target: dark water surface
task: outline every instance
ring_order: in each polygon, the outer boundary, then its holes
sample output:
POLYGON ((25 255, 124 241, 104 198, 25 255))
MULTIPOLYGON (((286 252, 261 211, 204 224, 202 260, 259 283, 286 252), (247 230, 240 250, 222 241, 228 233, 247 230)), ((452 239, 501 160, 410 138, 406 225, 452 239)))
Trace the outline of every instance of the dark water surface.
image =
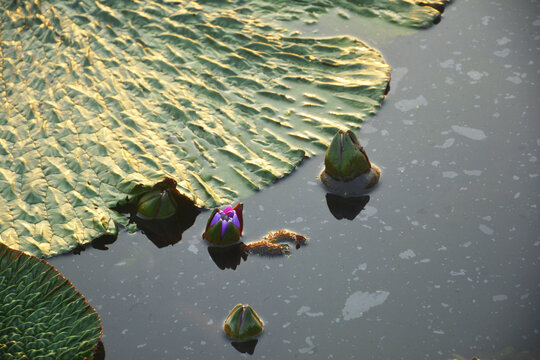
POLYGON ((371 158, 383 171, 382 180, 354 221, 333 216, 352 216, 368 199, 362 199, 343 215, 343 204, 329 211, 325 192, 316 179, 322 168, 322 156, 305 161, 294 174, 244 201, 245 241, 252 241, 273 230, 284 227, 312 238, 308 246, 293 250, 290 257, 266 258, 251 255, 234 270, 217 268, 200 236, 210 212, 203 212, 177 245, 159 249, 142 234, 123 235, 105 251, 89 248, 80 254, 50 258, 50 262, 70 280, 102 317, 107 359, 233 359, 251 356, 238 352, 224 335, 221 323, 236 303, 249 303, 265 321, 265 330, 255 347, 253 359, 451 359, 454 353, 470 358, 474 355, 489 359, 507 346, 532 351, 540 344, 540 298, 539 171, 540 125, 539 120, 540 4, 536 1, 499 1, 457 0, 448 7, 440 24, 425 31, 407 30, 352 16, 348 22, 331 13, 316 27, 302 27, 303 32, 321 35, 351 34, 379 49, 393 69, 391 91, 377 116, 368 120, 358 135, 371 158))

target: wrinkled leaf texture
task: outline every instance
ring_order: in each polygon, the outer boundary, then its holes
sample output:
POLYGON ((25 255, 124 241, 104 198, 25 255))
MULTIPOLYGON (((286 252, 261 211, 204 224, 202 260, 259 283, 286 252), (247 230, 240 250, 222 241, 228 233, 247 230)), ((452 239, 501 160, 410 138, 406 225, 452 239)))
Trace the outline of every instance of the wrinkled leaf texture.
POLYGON ((29 359, 92 359, 94 350, 102 334, 101 320, 95 310, 89 305, 81 294, 53 267, 45 261, 10 248, 0 242, 0 358, 4 360, 29 359))
POLYGON ((0 241, 12 248, 42 257, 64 253, 105 233, 116 234, 118 225, 127 221, 109 208, 129 193, 136 184, 150 185, 168 176, 178 181, 180 191, 192 197, 198 205, 208 207, 230 203, 265 187, 292 171, 304 157, 323 152, 337 129, 357 129, 365 117, 375 112, 383 99, 389 79, 389 68, 379 52, 353 37, 314 38, 285 30, 274 21, 285 13, 294 15, 278 20, 291 20, 306 16, 314 19, 337 4, 369 16, 379 16, 402 25, 425 27, 440 15, 427 1, 271 1, 255 0, 221 1, 138 1, 134 0, 30 1, 0 0, 0 210, 0 241))

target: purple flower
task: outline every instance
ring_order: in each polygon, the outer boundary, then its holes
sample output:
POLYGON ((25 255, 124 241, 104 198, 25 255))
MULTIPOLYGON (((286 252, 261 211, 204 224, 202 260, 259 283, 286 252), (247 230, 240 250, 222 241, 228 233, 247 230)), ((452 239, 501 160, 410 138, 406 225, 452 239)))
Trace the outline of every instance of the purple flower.
POLYGON ((209 218, 207 224, 206 229, 202 237, 213 244, 222 245, 228 245, 237 242, 241 237, 243 229, 243 218, 242 214, 243 208, 243 203, 238 203, 235 207, 227 206, 224 210, 214 209, 209 218))

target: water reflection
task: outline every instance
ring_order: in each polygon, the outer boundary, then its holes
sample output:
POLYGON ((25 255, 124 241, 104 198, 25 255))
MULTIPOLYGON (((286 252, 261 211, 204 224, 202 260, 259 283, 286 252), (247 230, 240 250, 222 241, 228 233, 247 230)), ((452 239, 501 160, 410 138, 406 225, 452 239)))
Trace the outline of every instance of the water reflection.
POLYGON ((129 223, 135 223, 140 231, 160 249, 169 245, 174 245, 182 239, 182 233, 194 224, 196 217, 200 214, 200 210, 191 199, 181 194, 177 191, 173 191, 170 196, 174 196, 174 201, 176 205, 176 213, 169 217, 162 219, 156 218, 144 219, 137 215, 137 201, 131 201, 127 200, 122 203, 118 203, 113 209, 122 213, 129 214, 130 219, 129 223))
POLYGON ((112 234, 104 234, 100 236, 94 239, 93 239, 91 243, 94 248, 101 250, 108 250, 107 244, 108 245, 109 245, 113 243, 117 240, 117 236, 112 234))
POLYGON ((258 342, 258 339, 254 339, 250 340, 241 342, 231 342, 231 344, 235 349, 241 353, 246 353, 250 355, 253 355, 256 346, 258 342))
POLYGON ((93 360, 104 360, 105 358, 105 351, 103 343, 101 340, 98 340, 98 342, 94 350, 93 360))
POLYGON ((370 200, 370 196, 366 195, 357 197, 342 197, 331 193, 327 193, 326 196, 327 205, 330 211, 335 218, 339 220, 345 218, 349 220, 353 220, 364 208, 370 200))
POLYGON ((184 231, 193 225, 196 215, 190 214, 189 219, 179 215, 166 219, 158 219, 144 220, 134 216, 133 221, 141 231, 156 247, 161 248, 171 245, 174 245, 182 239, 182 235, 184 231))
MULTIPOLYGON (((114 243, 117 239, 117 235, 108 233, 106 233, 92 240, 91 243, 92 247, 99 250, 108 250, 107 245, 114 243)), ((78 244, 71 252, 76 255, 80 255, 83 250, 84 252, 88 244, 78 244)))
POLYGON ((245 262, 247 260, 248 252, 244 243, 240 242, 241 243, 234 244, 230 246, 223 247, 209 246, 208 251, 210 256, 214 262, 221 270, 230 269, 235 270, 237 266, 241 264, 242 258, 245 262))

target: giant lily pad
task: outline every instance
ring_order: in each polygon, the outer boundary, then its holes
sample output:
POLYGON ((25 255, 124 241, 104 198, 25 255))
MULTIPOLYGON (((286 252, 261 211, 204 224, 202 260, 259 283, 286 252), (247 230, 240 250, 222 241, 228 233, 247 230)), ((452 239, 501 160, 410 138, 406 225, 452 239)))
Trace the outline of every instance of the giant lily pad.
POLYGON ((298 20, 303 20, 308 24, 316 22, 320 14, 325 14, 330 8, 341 7, 350 10, 351 12, 370 17, 378 17, 387 21, 404 26, 415 28, 424 28, 438 22, 445 7, 452 0, 331 0, 321 0, 317 1, 307 0, 298 0, 294 1, 286 0, 270 0, 264 1, 256 0, 254 1, 249 1, 250 7, 260 9, 263 14, 267 15, 271 18, 276 18, 283 21, 298 20))
POLYGON ((91 358, 101 336, 101 322, 98 315, 71 283, 46 262, 37 258, 9 248, 0 242, 0 358, 5 360, 14 359, 78 359, 91 358))
MULTIPOLYGON (((333 134, 339 129, 358 128, 363 118, 375 112, 383 99, 389 80, 389 67, 378 52, 359 40, 346 36, 320 39, 300 36, 289 32, 268 21, 280 14, 269 15, 269 9, 310 13, 309 1, 282 1, 277 3, 260 0, 216 1, 95 1, 16 1, 0 0, 0 209, 0 241, 13 248, 42 257, 66 252, 105 233, 116 233, 116 224, 126 220, 109 208, 139 184, 151 185, 167 176, 177 179, 180 192, 193 197, 198 205, 211 207, 231 202, 267 186, 292 171, 303 158, 324 150, 333 134)), ((413 21, 422 10, 431 15, 431 7, 417 5, 428 1, 388 1, 393 8, 384 12, 379 5, 370 5, 374 14, 398 14, 413 21)), ((368 6, 340 1, 359 10, 368 6)), ((320 1, 324 8, 335 6, 329 1, 320 1)))

